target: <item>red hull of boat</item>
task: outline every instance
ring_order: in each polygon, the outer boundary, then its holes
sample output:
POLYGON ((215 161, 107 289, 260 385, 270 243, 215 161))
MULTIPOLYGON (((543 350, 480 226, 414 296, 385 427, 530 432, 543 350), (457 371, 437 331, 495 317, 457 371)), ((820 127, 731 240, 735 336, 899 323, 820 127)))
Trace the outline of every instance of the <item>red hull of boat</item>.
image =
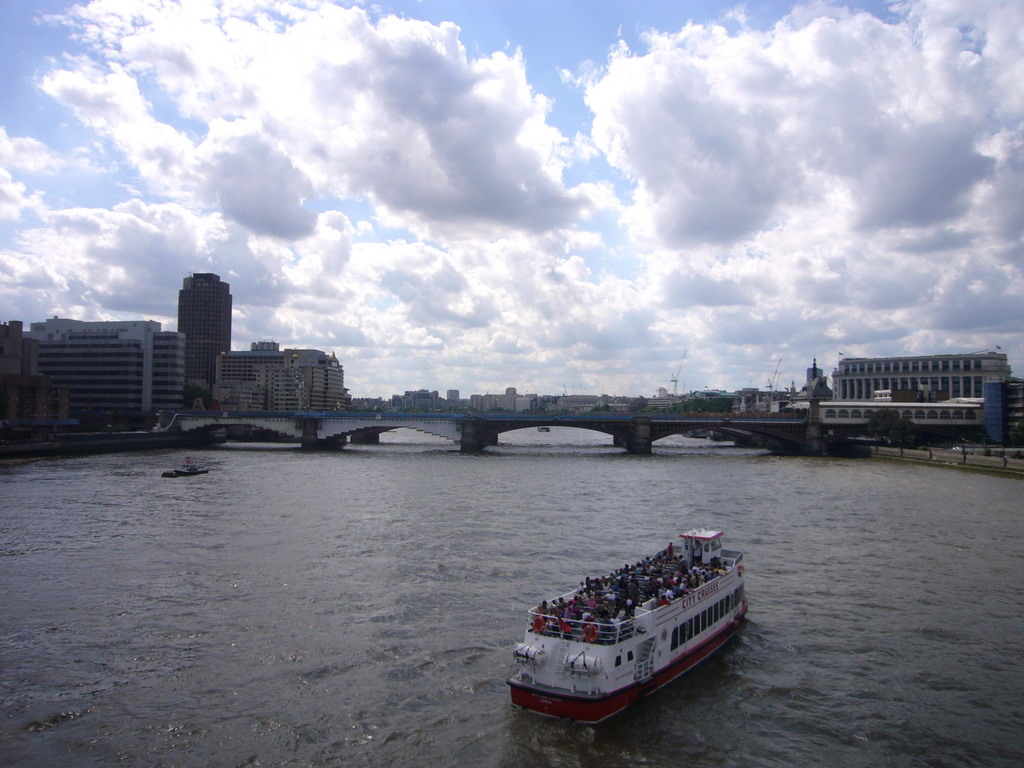
POLYGON ((512 703, 516 706, 547 716, 572 719, 586 723, 598 723, 619 712, 640 698, 657 690, 702 662, 731 639, 742 621, 743 612, 736 620, 686 656, 682 657, 645 681, 633 684, 606 695, 598 697, 560 693, 548 690, 542 692, 511 677, 507 681, 511 688, 512 703))

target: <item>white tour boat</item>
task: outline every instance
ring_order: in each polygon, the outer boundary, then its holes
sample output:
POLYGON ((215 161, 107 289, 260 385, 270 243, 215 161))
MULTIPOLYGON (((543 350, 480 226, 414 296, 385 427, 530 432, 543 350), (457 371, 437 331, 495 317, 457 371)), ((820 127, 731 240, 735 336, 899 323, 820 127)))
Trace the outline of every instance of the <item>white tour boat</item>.
POLYGON ((722 549, 722 531, 700 528, 680 535, 681 543, 603 578, 587 580, 577 589, 531 610, 525 638, 512 649, 518 671, 508 679, 513 704, 541 714, 592 723, 600 722, 696 666, 727 642, 737 630, 747 610, 743 578, 743 552, 722 549))

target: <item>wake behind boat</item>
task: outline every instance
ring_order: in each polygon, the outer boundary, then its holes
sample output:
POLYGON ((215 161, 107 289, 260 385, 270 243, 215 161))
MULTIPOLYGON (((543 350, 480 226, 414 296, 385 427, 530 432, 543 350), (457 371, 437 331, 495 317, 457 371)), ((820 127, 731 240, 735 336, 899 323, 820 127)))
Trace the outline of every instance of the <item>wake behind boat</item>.
POLYGON ((586 579, 579 588, 532 609, 524 640, 512 648, 518 671, 508 679, 513 705, 542 714, 597 724, 696 666, 731 639, 748 609, 744 592, 742 552, 721 549, 722 531, 700 528, 684 533, 678 551, 672 543, 656 555, 624 567, 604 578, 586 579))

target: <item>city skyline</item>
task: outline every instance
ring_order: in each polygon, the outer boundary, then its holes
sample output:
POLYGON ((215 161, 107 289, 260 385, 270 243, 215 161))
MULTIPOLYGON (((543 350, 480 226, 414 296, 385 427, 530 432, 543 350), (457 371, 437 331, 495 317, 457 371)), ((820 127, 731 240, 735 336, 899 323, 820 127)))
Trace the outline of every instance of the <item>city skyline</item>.
POLYGON ((670 391, 800 385, 812 358, 829 374, 838 358, 961 353, 1000 348, 1013 366, 1024 359, 1024 134, 1022 7, 1011 0, 825 3, 727 2, 599 4, 396 2, 367 6, 321 2, 160 4, 138 1, 44 2, 7 6, 0 44, 0 297, 7 319, 154 320, 176 331, 177 291, 185 275, 211 272, 232 286, 232 349, 263 340, 336 353, 354 397, 384 396, 414 389, 641 395, 670 391))

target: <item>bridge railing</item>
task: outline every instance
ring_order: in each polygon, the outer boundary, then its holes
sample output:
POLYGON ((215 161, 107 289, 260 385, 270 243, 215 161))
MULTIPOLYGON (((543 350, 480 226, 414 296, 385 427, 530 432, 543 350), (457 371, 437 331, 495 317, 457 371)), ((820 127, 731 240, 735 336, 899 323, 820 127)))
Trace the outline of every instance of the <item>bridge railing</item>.
POLYGON ((173 412, 173 417, 262 418, 320 418, 364 420, 459 420, 522 421, 526 422, 547 421, 574 422, 600 421, 631 421, 638 417, 645 417, 655 421, 803 421, 804 415, 761 412, 736 413, 728 412, 649 412, 639 413, 592 412, 582 414, 531 412, 525 413, 421 413, 387 412, 320 411, 249 411, 227 410, 182 410, 173 412))

